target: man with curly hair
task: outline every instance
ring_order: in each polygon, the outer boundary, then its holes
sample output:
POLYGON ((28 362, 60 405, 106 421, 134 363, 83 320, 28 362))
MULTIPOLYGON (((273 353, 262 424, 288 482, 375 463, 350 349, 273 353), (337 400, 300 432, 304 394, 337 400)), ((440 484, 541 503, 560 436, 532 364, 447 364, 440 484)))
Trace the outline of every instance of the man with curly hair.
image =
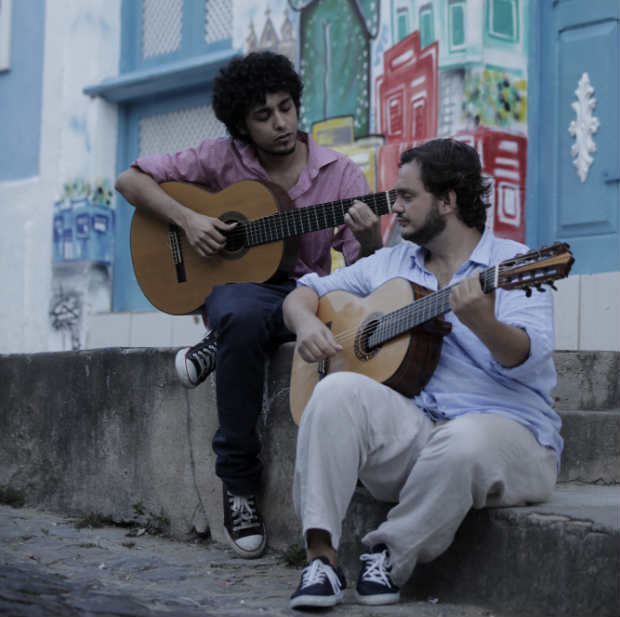
MULTIPOLYGON (((297 129, 303 84, 288 58, 265 50, 232 60, 215 79, 212 104, 216 117, 225 124, 230 137, 205 140, 196 147, 179 152, 138 158, 117 180, 116 187, 131 205, 181 227, 195 252, 207 259, 222 249, 234 225, 190 210, 164 192, 158 184, 169 180, 198 183, 215 192, 246 179, 273 182, 285 189, 296 208, 369 194, 369 187, 361 170, 347 157, 315 144, 308 134, 297 129)), ((294 338, 282 322, 282 299, 295 287, 295 279, 307 273, 328 274, 331 268, 331 248, 341 251, 347 265, 381 247, 380 220, 366 204, 356 200, 347 212, 341 228, 318 231, 301 237, 298 259, 293 273, 288 279, 258 283, 233 283, 215 287, 204 304, 210 331, 196 346, 179 350, 175 362, 178 376, 186 387, 197 387, 216 366, 216 387, 219 427, 212 442, 216 457, 216 473, 223 483, 225 530, 234 551, 249 559, 263 554, 267 535, 256 502, 262 468, 256 424, 262 407, 265 355, 280 343, 294 338)))
POLYGON ((293 495, 307 547, 308 563, 290 603, 295 608, 333 606, 343 598, 346 581, 336 562, 342 522, 359 479, 376 499, 394 503, 385 521, 361 539, 370 548, 364 555, 355 593, 359 603, 373 605, 398 602, 400 586, 408 580, 417 562, 429 562, 446 550, 470 508, 527 504, 546 500, 554 488, 562 446, 559 417, 552 409, 551 390, 555 383, 552 294, 535 292, 529 299, 524 291, 499 289, 487 295, 482 291, 479 272, 528 250, 524 245, 497 237, 485 226, 487 185, 482 176, 478 155, 471 146, 448 139, 436 139, 403 153, 395 186, 397 197, 393 207, 405 241, 322 278, 314 274, 305 275, 284 302, 284 323, 296 333, 298 353, 311 364, 339 353, 343 339, 315 317, 320 296, 339 289, 364 297, 396 276, 431 290, 447 289, 450 309, 444 316, 452 331, 444 337, 437 366, 421 392, 410 398, 367 376, 352 372, 332 372, 317 383, 301 418, 298 435, 293 495))

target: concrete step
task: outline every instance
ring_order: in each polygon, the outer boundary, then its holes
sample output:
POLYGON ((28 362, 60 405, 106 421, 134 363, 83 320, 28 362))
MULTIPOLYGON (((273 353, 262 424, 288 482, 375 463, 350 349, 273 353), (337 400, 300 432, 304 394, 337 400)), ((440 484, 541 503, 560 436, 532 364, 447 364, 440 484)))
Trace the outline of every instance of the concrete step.
POLYGON ((620 407, 620 353, 608 351, 555 351, 554 358, 558 379, 554 393, 555 405, 558 409, 567 410, 608 410, 620 407))
MULTIPOLYGON (((213 377, 198 389, 189 391, 180 386, 173 371, 173 349, 107 349, 85 352, 0 356, 0 488, 8 487, 23 496, 26 504, 65 514, 99 513, 120 522, 134 519, 136 505, 165 523, 170 534, 180 539, 193 530, 203 532, 208 528, 214 539, 223 541, 221 485, 214 475, 214 458, 210 445, 217 423, 213 377)), ((610 525, 585 512, 581 517, 566 512, 556 500, 549 510, 505 509, 470 513, 452 549, 428 567, 433 574, 423 577, 424 567, 416 571, 418 593, 437 593, 437 598, 476 593, 486 606, 486 597, 511 608, 510 614, 618 614, 618 525, 610 525), (535 591, 528 596, 515 572, 535 591)), ((265 467, 263 508, 272 547, 280 550, 301 542, 298 523, 293 512, 290 489, 297 431, 288 410, 288 391, 292 344, 280 348, 269 360, 265 412, 259 428, 263 436, 265 467)), ((388 507, 358 493, 353 502, 344 537, 345 564, 355 578, 359 538, 385 514, 388 507)), ((578 409, 565 413, 567 452, 571 451, 571 431, 582 437, 589 422, 611 422, 607 431, 612 432, 615 420, 589 410, 580 415, 578 409)), ((608 495, 602 506, 607 521, 620 520, 620 500, 617 486, 593 486, 576 495, 586 503, 596 495, 608 495)), ((586 472, 574 470, 567 453, 566 477, 586 477, 586 472)), ((596 464, 574 454, 581 467, 596 468, 596 464)), ((609 453, 614 447, 592 442, 591 447, 609 453)), ((614 399, 610 394, 597 398, 599 406, 614 399)), ((593 429, 591 440, 600 440, 600 431, 593 429)))
POLYGON ((612 410, 597 411, 587 410, 557 410, 562 418, 562 427, 561 432, 564 442, 561 469, 558 480, 562 482, 573 481, 602 484, 620 484, 620 407, 612 410))
MULTIPOLYGON (((445 553, 431 563, 418 565, 404 590, 414 598, 420 600, 435 598, 442 602, 484 602, 495 614, 533 616, 567 615, 614 616, 620 614, 619 593, 620 487, 568 483, 559 485, 547 503, 524 507, 488 509, 470 512, 459 529, 453 543, 445 553)), ((363 488, 358 488, 348 513, 340 553, 349 577, 354 576, 359 568, 358 554, 364 549, 358 540, 368 530, 379 524, 387 514, 390 505, 376 503, 363 488)))

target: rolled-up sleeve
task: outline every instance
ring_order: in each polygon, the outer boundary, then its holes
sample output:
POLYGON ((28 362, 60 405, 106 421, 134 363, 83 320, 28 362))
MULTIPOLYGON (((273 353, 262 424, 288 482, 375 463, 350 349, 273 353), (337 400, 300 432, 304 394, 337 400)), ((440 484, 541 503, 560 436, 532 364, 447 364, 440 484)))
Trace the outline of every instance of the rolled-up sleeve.
POLYGON ((553 303, 553 296, 551 292, 533 291, 531 297, 527 298, 524 291, 505 291, 501 290, 495 293, 501 294, 501 300, 496 314, 498 319, 506 324, 523 329, 528 335, 530 342, 530 350, 527 359, 517 366, 510 368, 505 367, 492 358, 492 370, 499 375, 523 382, 531 386, 536 387, 533 381, 555 379, 555 372, 552 359, 554 348, 553 303))
POLYGON ((152 177, 156 182, 160 183, 168 181, 178 181, 195 182, 203 176, 202 171, 202 166, 199 159, 198 150, 195 148, 190 148, 185 150, 171 154, 158 154, 142 157, 132 163, 132 167, 137 168, 152 177))
POLYGON ((226 138, 217 138, 215 139, 206 139, 196 147, 192 147, 173 153, 157 154, 141 157, 133 162, 132 166, 148 174, 158 183, 170 181, 190 182, 204 185, 213 190, 219 190, 221 186, 219 179, 223 178, 233 165, 233 157, 229 143, 226 138))

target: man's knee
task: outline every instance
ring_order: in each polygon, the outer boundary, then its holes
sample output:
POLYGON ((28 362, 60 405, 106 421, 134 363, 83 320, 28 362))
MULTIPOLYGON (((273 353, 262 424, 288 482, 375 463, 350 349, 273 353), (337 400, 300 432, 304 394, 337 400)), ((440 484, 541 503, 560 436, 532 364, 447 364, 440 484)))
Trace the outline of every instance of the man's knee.
POLYGON ((208 316, 210 326, 218 331, 219 336, 227 330, 234 330, 236 338, 246 340, 255 338, 264 329, 262 312, 256 310, 255 303, 248 301, 236 289, 239 285, 224 285, 215 287, 206 302, 205 309, 208 316))
POLYGON ((361 376, 355 373, 343 372, 337 372, 326 376, 317 383, 307 404, 303 415, 309 414, 316 420, 323 422, 327 425, 332 422, 339 422, 342 417, 348 417, 359 408, 359 385, 361 376))
POLYGON ((480 414, 468 414, 448 421, 440 427, 437 433, 438 442, 441 450, 441 462, 453 468, 465 471, 480 464, 489 449, 494 447, 494 441, 491 434, 486 428, 486 422, 478 422, 480 414))

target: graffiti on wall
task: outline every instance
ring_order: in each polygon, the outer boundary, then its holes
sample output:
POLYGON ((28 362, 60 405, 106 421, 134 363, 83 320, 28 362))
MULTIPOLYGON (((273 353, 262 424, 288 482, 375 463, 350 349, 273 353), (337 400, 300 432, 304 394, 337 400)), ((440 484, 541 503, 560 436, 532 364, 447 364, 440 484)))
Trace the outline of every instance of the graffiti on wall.
POLYGON ((92 185, 80 177, 64 184, 60 198, 54 203, 53 234, 53 263, 81 260, 86 260, 98 263, 111 264, 113 259, 114 225, 113 193, 110 179, 98 180, 92 185))
MULTIPOLYGON (((265 48, 275 50, 295 58, 304 82, 300 124, 321 144, 341 150, 361 165, 373 190, 391 189, 396 176, 399 155, 408 147, 437 136, 449 136, 471 143, 479 152, 485 173, 492 182, 488 223, 498 235, 521 241, 525 239, 525 183, 527 140, 527 47, 525 43, 527 0, 489 0, 481 2, 426 0, 286 0, 275 0, 273 14, 279 16, 275 25, 268 4, 261 5, 239 26, 246 31, 244 52, 265 48), (257 9, 264 14, 258 30, 257 9)), ((384 239, 393 241, 393 223, 385 216, 383 222, 384 239)))
POLYGON ((114 247, 115 215, 112 185, 110 179, 98 179, 91 183, 81 178, 76 178, 63 184, 59 198, 54 204, 52 254, 52 295, 49 308, 50 330, 49 348, 54 351, 65 350, 77 350, 84 347, 87 315, 89 311, 109 311, 111 306, 111 266, 113 261, 114 247))

